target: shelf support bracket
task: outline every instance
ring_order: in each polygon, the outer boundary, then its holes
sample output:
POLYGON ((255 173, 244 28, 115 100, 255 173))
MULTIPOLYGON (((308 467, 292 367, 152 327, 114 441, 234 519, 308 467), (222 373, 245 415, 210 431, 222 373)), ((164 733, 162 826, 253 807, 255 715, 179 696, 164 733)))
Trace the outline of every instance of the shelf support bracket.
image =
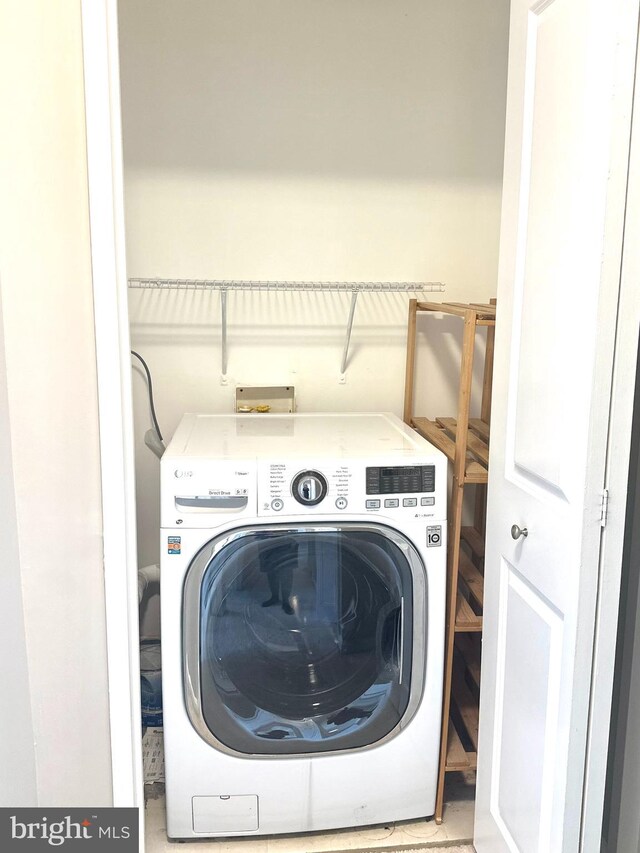
POLYGON ((221 289, 221 366, 222 370, 221 381, 222 386, 227 384, 228 353, 227 346, 227 299, 228 291, 225 289, 221 289))
POLYGON ((348 358, 351 335, 358 295, 359 291, 353 290, 351 296, 351 301, 347 324, 345 342, 340 372, 342 376, 344 376, 346 369, 348 358))

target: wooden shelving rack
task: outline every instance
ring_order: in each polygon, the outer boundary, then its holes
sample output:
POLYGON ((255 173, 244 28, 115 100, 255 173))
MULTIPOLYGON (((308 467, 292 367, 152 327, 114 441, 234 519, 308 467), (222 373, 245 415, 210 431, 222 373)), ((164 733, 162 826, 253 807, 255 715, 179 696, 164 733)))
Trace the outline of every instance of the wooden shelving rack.
POLYGON ((495 324, 495 299, 490 304, 434 303, 411 299, 409 309, 404 414, 404 421, 446 454, 452 465, 452 482, 448 513, 447 589, 442 739, 435 816, 436 824, 443 820, 445 776, 447 772, 475 770, 477 762, 478 716, 484 576, 484 540, 489 451, 489 431, 495 324), (458 403, 456 417, 438 417, 434 420, 413 415, 417 313, 421 312, 437 312, 460 317, 464 322, 458 403), (480 418, 469 417, 476 334, 478 327, 487 327, 487 333, 480 418), (464 487, 469 484, 476 486, 473 526, 462 526, 464 487))

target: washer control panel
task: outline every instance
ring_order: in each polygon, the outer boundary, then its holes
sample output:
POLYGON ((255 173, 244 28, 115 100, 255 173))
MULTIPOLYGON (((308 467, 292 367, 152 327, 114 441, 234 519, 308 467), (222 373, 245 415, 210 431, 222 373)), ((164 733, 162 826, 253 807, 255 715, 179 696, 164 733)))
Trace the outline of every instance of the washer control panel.
POLYGON ((258 461, 258 514, 262 516, 274 516, 299 515, 307 512, 319 515, 340 513, 385 515, 393 518, 397 513, 426 518, 444 515, 446 497, 439 481, 436 489, 436 464, 374 466, 359 460, 350 464, 340 460, 332 461, 324 458, 320 460, 288 460, 284 462, 258 461))
POLYGON ((349 466, 338 463, 332 463, 324 459, 316 464, 312 463, 305 465, 295 461, 279 462, 258 462, 258 515, 298 515, 306 510, 316 513, 328 514, 337 510, 346 510, 349 505, 353 491, 353 473, 349 466))

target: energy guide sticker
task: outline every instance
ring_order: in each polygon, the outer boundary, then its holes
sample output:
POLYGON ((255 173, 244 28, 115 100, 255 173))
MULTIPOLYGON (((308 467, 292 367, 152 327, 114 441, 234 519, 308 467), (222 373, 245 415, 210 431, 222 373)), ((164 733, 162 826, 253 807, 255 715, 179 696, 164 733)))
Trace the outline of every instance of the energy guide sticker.
POLYGON ((168 554, 181 554, 181 536, 168 536, 168 554))

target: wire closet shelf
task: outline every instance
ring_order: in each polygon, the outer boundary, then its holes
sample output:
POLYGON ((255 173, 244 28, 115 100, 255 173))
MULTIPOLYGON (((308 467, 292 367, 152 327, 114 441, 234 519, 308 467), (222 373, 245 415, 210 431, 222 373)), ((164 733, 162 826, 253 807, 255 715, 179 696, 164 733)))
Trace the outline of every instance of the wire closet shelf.
POLYGON ((444 284, 437 282, 376 282, 296 281, 261 281, 227 280, 144 278, 129 278, 128 283, 130 289, 177 290, 212 290, 219 291, 221 295, 221 322, 222 378, 226 383, 228 359, 227 336, 227 296, 230 291, 282 291, 299 292, 330 291, 351 293, 351 301, 347 323, 340 373, 344 376, 348 360, 350 341, 358 295, 362 293, 403 292, 409 293, 430 292, 443 292, 445 288, 444 284))
POLYGON ((153 278, 129 278, 129 287, 136 289, 175 289, 216 290, 223 291, 236 290, 311 291, 322 291, 326 290, 348 292, 397 292, 444 291, 444 284, 437 282, 379 282, 295 281, 259 281, 237 280, 175 279, 153 278))

